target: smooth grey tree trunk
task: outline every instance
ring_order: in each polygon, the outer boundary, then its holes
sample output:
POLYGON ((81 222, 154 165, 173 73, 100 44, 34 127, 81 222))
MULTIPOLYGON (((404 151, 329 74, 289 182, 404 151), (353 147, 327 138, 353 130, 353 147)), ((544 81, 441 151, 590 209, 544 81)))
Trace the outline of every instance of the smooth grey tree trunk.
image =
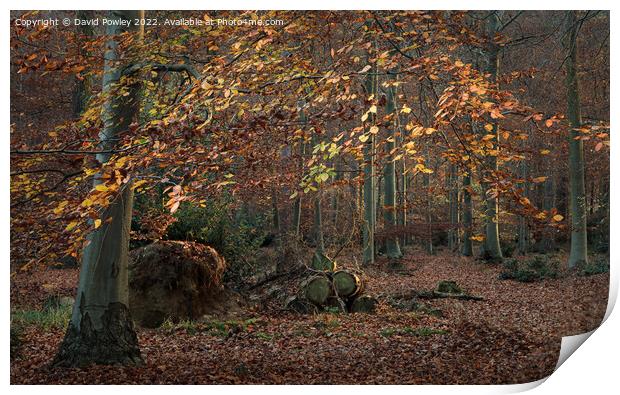
POLYGON ((464 174, 462 179, 463 191, 463 204, 462 208, 463 212, 463 225, 464 229, 463 238, 462 255, 467 256, 473 256, 473 249, 471 237, 473 236, 472 229, 473 210, 471 192, 470 190, 471 186, 471 173, 469 171, 465 174, 464 174))
MULTIPOLYGON (((432 216, 433 202, 433 197, 430 190, 430 176, 428 173, 424 173, 422 177, 425 192, 426 208, 427 236, 429 237, 425 241, 425 247, 428 254, 434 254, 433 237, 432 216)), ((426 147, 424 155, 426 159, 426 163, 430 163, 430 159, 428 151, 428 147, 426 147)))
MULTIPOLYGON (((54 361, 57 366, 82 366, 94 363, 107 364, 135 365, 143 363, 128 306, 128 254, 133 198, 133 192, 130 185, 126 184, 121 192, 102 214, 102 225, 89 236, 90 242, 83 251, 82 264, 76 300, 67 332, 54 361)), ((111 37, 106 46, 102 94, 106 97, 102 114, 103 128, 99 136, 100 140, 99 149, 103 151, 113 150, 116 145, 119 133, 126 131, 138 111, 138 83, 128 87, 129 96, 118 94, 118 86, 121 76, 121 67, 118 63, 118 43, 115 37, 124 32, 140 32, 140 27, 130 23, 129 27, 121 26, 107 26, 106 34, 111 37)), ((142 11, 111 11, 108 17, 112 19, 130 21, 143 16, 142 11)), ((101 164, 106 162, 112 157, 110 153, 97 154, 97 159, 101 164)), ((100 184, 101 180, 96 175, 94 185, 100 184)))
POLYGON ((583 140, 575 139, 581 135, 576 129, 581 127, 580 103, 577 70, 578 65, 577 58, 577 40, 578 26, 576 11, 567 11, 567 38, 564 43, 567 53, 567 58, 565 63, 566 71, 567 101, 567 115, 571 129, 569 135, 569 174, 570 184, 571 246, 568 267, 573 268, 587 263, 587 213, 585 187, 583 140))
MULTIPOLYGON (((399 244, 399 239, 393 230, 396 225, 396 170, 392 152, 396 145, 395 141, 396 137, 395 133, 394 122, 388 129, 388 135, 385 147, 386 155, 386 163, 384 167, 384 205, 383 210, 385 225, 388 235, 385 240, 386 254, 388 258, 396 259, 402 256, 399 244)), ((394 87, 390 87, 387 92, 386 113, 395 115, 395 96, 394 87)))
MULTIPOLYGON (((322 216, 323 216, 322 209, 322 185, 318 185, 318 190, 314 199, 314 234, 316 245, 316 252, 321 255, 325 255, 324 237, 323 233, 322 216)), ((319 143, 318 142, 315 135, 312 140, 313 147, 314 146, 319 143)))
MULTIPOLYGON (((521 255, 525 255, 529 250, 530 237, 530 233, 527 218, 523 215, 519 215, 518 232, 518 242, 517 246, 518 251, 521 255)), ((529 172, 527 161, 524 160, 519 164, 520 168, 520 178, 524 180, 519 186, 523 191, 523 197, 529 198, 529 185, 527 179, 529 172)))
MULTIPOLYGON (((301 196, 296 196, 293 206, 293 219, 292 224, 294 233, 297 238, 301 238, 301 221, 302 201, 301 196)), ((299 142, 299 160, 298 162, 299 171, 303 176, 304 158, 306 148, 303 139, 299 142)), ((300 110, 300 120, 303 126, 306 124, 307 120, 302 103, 302 107, 300 110)))
POLYGON ((453 251, 458 251, 459 245, 459 212, 458 207, 459 199, 458 176, 456 164, 449 164, 449 177, 448 181, 449 193, 449 214, 451 228, 448 235, 449 250, 453 251))
MULTIPOLYGON (((499 260, 503 259, 500 243, 499 228, 499 198, 496 193, 493 197, 493 191, 488 181, 484 181, 484 179, 492 177, 493 173, 498 170, 497 156, 487 156, 483 173, 483 182, 482 183, 485 202, 485 229, 484 256, 492 260, 499 260)), ((485 72, 490 74, 491 82, 497 83, 498 68, 499 56, 499 47, 494 41, 495 34, 498 32, 499 24, 499 11, 493 11, 487 16, 486 35, 489 41, 485 49, 485 72)), ((488 133, 495 135, 495 144, 499 144, 499 132, 497 122, 492 122, 493 129, 488 133)))
MULTIPOLYGON (((406 169, 405 156, 398 161, 398 206, 399 206, 397 222, 402 227, 403 231, 401 238, 401 244, 403 247, 407 245, 408 237, 406 232, 407 218, 407 184, 406 169)), ((402 142, 402 135, 400 138, 402 142)))
MULTIPOLYGON (((363 264, 368 265, 374 263, 375 255, 375 240, 374 240, 376 216, 376 194, 375 189, 376 185, 375 166, 375 137, 371 134, 365 143, 364 150, 364 182, 363 189, 364 211, 364 220, 362 232, 363 234, 363 264)), ((376 96, 377 86, 376 75, 374 71, 366 77, 366 91, 369 96, 373 94, 376 96)), ((370 113, 366 122, 368 127, 374 125, 376 117, 374 113, 370 113)), ((376 67, 372 69, 376 71, 376 67)))

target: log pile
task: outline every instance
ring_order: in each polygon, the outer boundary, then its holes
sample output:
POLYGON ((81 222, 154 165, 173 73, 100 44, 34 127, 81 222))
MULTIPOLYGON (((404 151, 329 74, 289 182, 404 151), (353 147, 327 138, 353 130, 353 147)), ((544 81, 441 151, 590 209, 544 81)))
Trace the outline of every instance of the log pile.
POLYGON ((285 303, 285 308, 302 314, 317 313, 321 311, 337 310, 338 312, 363 313, 371 313, 375 311, 378 300, 371 296, 363 294, 363 282, 360 275, 351 270, 337 269, 337 263, 323 254, 315 254, 312 261, 306 277, 300 284, 300 288, 297 294, 288 298, 285 303))

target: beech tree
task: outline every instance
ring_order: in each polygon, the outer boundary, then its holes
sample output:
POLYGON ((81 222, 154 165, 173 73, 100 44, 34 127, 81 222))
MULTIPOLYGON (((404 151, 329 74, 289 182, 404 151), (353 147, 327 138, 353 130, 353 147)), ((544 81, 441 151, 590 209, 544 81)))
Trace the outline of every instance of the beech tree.
POLYGON ((577 36, 580 24, 576 16, 577 11, 567 11, 566 16, 566 37, 565 42, 566 54, 565 65, 566 69, 567 113, 570 128, 569 139, 569 168, 570 190, 571 236, 571 244, 568 264, 570 268, 587 263, 587 204, 585 190, 584 157, 582 137, 580 133, 581 123, 578 76, 577 71, 578 66, 577 53, 577 36))
MULTIPOLYGON (((397 225, 396 216, 396 166, 393 153, 396 146, 396 136, 393 117, 388 128, 388 133, 387 142, 385 146, 386 154, 386 163, 384 166, 384 193, 385 197, 384 202, 384 218, 387 226, 392 229, 397 225)), ((400 258, 402 255, 399 244, 398 236, 393 234, 389 228, 388 233, 392 233, 386 238, 386 255, 390 258, 400 258)), ((390 86, 387 90, 386 112, 389 116, 394 117, 396 108, 394 87, 390 86)))
MULTIPOLYGON (((485 227, 484 254, 490 258, 495 260, 503 258, 500 245, 499 228, 499 206, 498 202, 499 196, 497 189, 491 186, 491 181, 495 176, 498 169, 496 153, 487 156, 482 173, 482 184, 484 189, 486 209, 485 216, 485 227)), ((498 67, 499 57, 499 47, 495 40, 500 27, 499 16, 499 11, 491 11, 486 17, 485 35, 486 35, 486 45, 484 49, 484 72, 489 74, 491 83, 497 84, 498 67)), ((487 132, 491 135, 495 135, 495 144, 498 149, 499 131, 498 122, 491 122, 491 126, 487 132)))
MULTIPOLYGON (((128 307, 128 252, 133 203, 133 190, 130 181, 124 185, 116 198, 104 211, 101 218, 94 221, 93 225, 95 229, 90 236, 83 253, 78 290, 69 327, 53 364, 65 366, 80 366, 93 363, 108 364, 141 364, 142 360, 135 331, 128 307)), ((139 107, 138 96, 140 85, 123 71, 127 68, 119 48, 119 35, 133 32, 136 42, 143 33, 142 27, 134 23, 135 19, 144 17, 144 13, 139 11, 111 11, 108 17, 118 23, 108 25, 106 33, 110 38, 106 44, 102 94, 106 97, 102 113, 103 126, 100 136, 98 162, 103 164, 110 159, 115 148, 119 134, 126 132, 136 116, 139 107)), ((98 174, 94 180, 94 189, 106 187, 98 174)))

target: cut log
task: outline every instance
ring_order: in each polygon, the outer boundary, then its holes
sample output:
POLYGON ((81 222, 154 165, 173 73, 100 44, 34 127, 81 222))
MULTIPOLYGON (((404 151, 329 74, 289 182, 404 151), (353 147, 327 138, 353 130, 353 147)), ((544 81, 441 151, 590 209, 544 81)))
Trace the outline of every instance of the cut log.
POLYGON ((306 299, 318 306, 322 306, 326 301, 328 297, 332 294, 332 285, 329 279, 324 276, 321 275, 310 278, 304 286, 304 292, 306 299))
POLYGON ((371 296, 367 295, 361 295, 353 300, 352 304, 350 309, 351 313, 374 313, 376 309, 378 303, 377 299, 371 296))
POLYGON ((325 303, 325 307, 330 310, 335 310, 338 312, 342 313, 346 313, 347 311, 346 303, 339 297, 335 296, 331 296, 329 297, 328 297, 325 303))
POLYGON ((285 302, 285 309, 301 314, 310 314, 317 313, 317 307, 313 304, 306 300, 295 295, 288 298, 285 302))
POLYGON ((333 272, 336 268, 336 263, 332 259, 321 253, 315 253, 312 260, 311 267, 315 270, 320 271, 333 272))
POLYGON ((333 278, 334 287, 336 292, 339 296, 343 298, 347 298, 355 295, 359 293, 361 289, 362 284, 360 278, 352 272, 341 270, 334 273, 333 278))

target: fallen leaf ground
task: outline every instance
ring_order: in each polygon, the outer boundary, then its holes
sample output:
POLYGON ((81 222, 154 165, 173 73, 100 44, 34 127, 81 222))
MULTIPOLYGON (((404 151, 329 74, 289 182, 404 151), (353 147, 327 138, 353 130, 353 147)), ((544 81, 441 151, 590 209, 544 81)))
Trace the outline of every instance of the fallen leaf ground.
MULTIPOLYGON (((527 284, 497 279, 501 268, 467 258, 444 254, 433 256, 415 253, 404 258, 407 274, 388 272, 382 263, 366 272, 366 293, 378 296, 382 303, 374 315, 325 313, 305 316, 284 312, 269 304, 259 310, 251 311, 239 323, 201 324, 137 330, 146 365, 138 368, 95 366, 83 369, 57 369, 48 366, 64 334, 61 328, 45 329, 33 326, 24 328, 22 345, 17 358, 11 361, 11 384, 329 384, 503 384, 535 381, 551 374, 558 359, 561 337, 585 332, 598 327, 606 311, 609 277, 606 273, 583 278, 572 273, 557 279, 527 284), (388 295, 407 291, 433 289, 439 280, 455 280, 471 294, 484 297, 483 301, 443 299, 424 300, 427 307, 441 310, 441 316, 423 311, 402 311, 387 304, 388 295)), ((15 276, 12 280, 11 300, 13 309, 39 308, 49 294, 73 295, 77 280, 77 270, 56 270, 48 269, 15 276)), ((266 292, 268 285, 256 292, 266 292)))

